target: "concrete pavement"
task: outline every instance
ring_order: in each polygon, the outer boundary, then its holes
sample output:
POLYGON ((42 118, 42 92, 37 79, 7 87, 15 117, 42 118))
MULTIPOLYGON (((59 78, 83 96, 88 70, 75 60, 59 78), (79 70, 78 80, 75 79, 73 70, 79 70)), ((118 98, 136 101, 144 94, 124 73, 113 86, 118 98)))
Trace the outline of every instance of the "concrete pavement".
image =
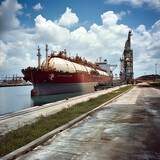
POLYGON ((156 160, 160 159, 160 94, 160 90, 152 88, 145 84, 141 84, 120 97, 112 103, 103 107, 89 116, 87 118, 68 129, 60 133, 48 141, 42 146, 40 146, 25 155, 18 158, 20 160, 33 160, 37 159, 48 160, 103 160, 117 160, 115 159, 122 160, 146 160, 151 159, 156 160))

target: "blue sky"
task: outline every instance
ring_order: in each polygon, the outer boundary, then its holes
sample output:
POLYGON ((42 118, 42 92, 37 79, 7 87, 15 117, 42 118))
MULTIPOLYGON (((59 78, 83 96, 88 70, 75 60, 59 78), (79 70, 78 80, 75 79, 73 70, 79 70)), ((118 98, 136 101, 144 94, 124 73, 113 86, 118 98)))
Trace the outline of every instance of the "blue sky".
POLYGON ((128 16, 125 16, 119 23, 125 24, 134 29, 136 29, 138 25, 143 24, 145 25, 148 30, 157 20, 159 20, 160 15, 160 11, 156 10, 158 9, 151 8, 146 4, 144 3, 142 7, 138 6, 134 6, 127 4, 123 3, 115 5, 116 4, 107 3, 107 1, 103 0, 40 0, 42 1, 36 0, 19 0, 18 2, 22 4, 24 6, 26 5, 27 7, 23 9, 24 13, 28 13, 30 14, 32 18, 28 18, 25 14, 18 16, 22 23, 29 27, 34 27, 34 19, 32 19, 40 14, 46 18, 47 19, 54 20, 60 18, 60 15, 62 15, 66 9, 66 7, 67 7, 71 8, 74 13, 76 13, 79 18, 81 24, 83 25, 86 20, 89 24, 84 27, 88 27, 94 23, 96 23, 100 25, 102 24, 100 17, 104 12, 109 11, 114 11, 115 13, 119 13, 122 11, 129 11, 132 13, 128 16), (40 3, 43 8, 38 11, 33 10, 33 6, 34 6, 39 3, 40 3))
POLYGON ((132 45, 134 57, 134 69, 135 77, 146 74, 154 74, 155 64, 158 64, 158 72, 160 75, 160 0, 154 0, 150 1, 146 0, 78 0, 1 0, 0 5, 0 76, 16 74, 21 75, 21 69, 30 66, 37 66, 37 46, 40 45, 43 61, 45 57, 44 47, 47 42, 50 50, 62 50, 66 48, 74 57, 77 52, 80 56, 84 57, 93 62, 100 56, 108 60, 108 63, 118 65, 114 73, 119 74, 120 67, 119 64, 119 60, 123 52, 125 42, 127 38, 128 31, 131 29, 133 33, 132 41, 132 45))

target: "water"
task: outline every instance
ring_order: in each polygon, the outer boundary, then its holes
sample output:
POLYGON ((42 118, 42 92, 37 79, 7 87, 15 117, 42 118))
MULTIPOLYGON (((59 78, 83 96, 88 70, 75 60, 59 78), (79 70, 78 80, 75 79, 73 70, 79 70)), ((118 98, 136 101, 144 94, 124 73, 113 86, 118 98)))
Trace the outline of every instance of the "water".
POLYGON ((72 97, 78 96, 84 94, 81 92, 74 93, 62 94, 55 95, 41 96, 31 97, 30 93, 33 88, 33 86, 19 86, 15 87, 0 87, 0 115, 2 115, 13 112, 23 109, 28 108, 35 106, 39 106, 44 104, 53 102, 64 99, 67 97, 71 98, 72 97))

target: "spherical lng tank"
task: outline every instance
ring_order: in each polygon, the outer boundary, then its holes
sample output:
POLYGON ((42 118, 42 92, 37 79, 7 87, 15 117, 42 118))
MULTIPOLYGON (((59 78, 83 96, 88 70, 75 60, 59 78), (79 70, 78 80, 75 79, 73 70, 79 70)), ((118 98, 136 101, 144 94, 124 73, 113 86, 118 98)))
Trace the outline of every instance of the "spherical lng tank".
MULTIPOLYGON (((93 68, 86 66, 76 63, 60 58, 56 57, 54 57, 50 59, 48 63, 48 67, 52 69, 52 70, 64 72, 73 73, 78 73, 80 72, 87 73, 91 74, 90 73, 93 69, 93 68)), ((42 67, 45 67, 46 65, 46 60, 44 60, 42 64, 42 67)))

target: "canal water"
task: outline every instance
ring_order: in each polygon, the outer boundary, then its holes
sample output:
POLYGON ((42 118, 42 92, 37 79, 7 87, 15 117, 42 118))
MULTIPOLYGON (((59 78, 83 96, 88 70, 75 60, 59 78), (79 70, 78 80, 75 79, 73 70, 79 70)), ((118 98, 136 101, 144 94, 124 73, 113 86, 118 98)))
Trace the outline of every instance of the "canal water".
POLYGON ((71 98, 72 97, 78 96, 83 94, 83 92, 71 93, 65 94, 51 95, 45 96, 41 96, 31 97, 30 93, 33 88, 33 86, 18 86, 14 87, 0 87, 0 115, 2 115, 13 112, 23 109, 28 108, 35 106, 39 106, 44 104, 54 102, 56 101, 65 99, 67 97, 71 98))

